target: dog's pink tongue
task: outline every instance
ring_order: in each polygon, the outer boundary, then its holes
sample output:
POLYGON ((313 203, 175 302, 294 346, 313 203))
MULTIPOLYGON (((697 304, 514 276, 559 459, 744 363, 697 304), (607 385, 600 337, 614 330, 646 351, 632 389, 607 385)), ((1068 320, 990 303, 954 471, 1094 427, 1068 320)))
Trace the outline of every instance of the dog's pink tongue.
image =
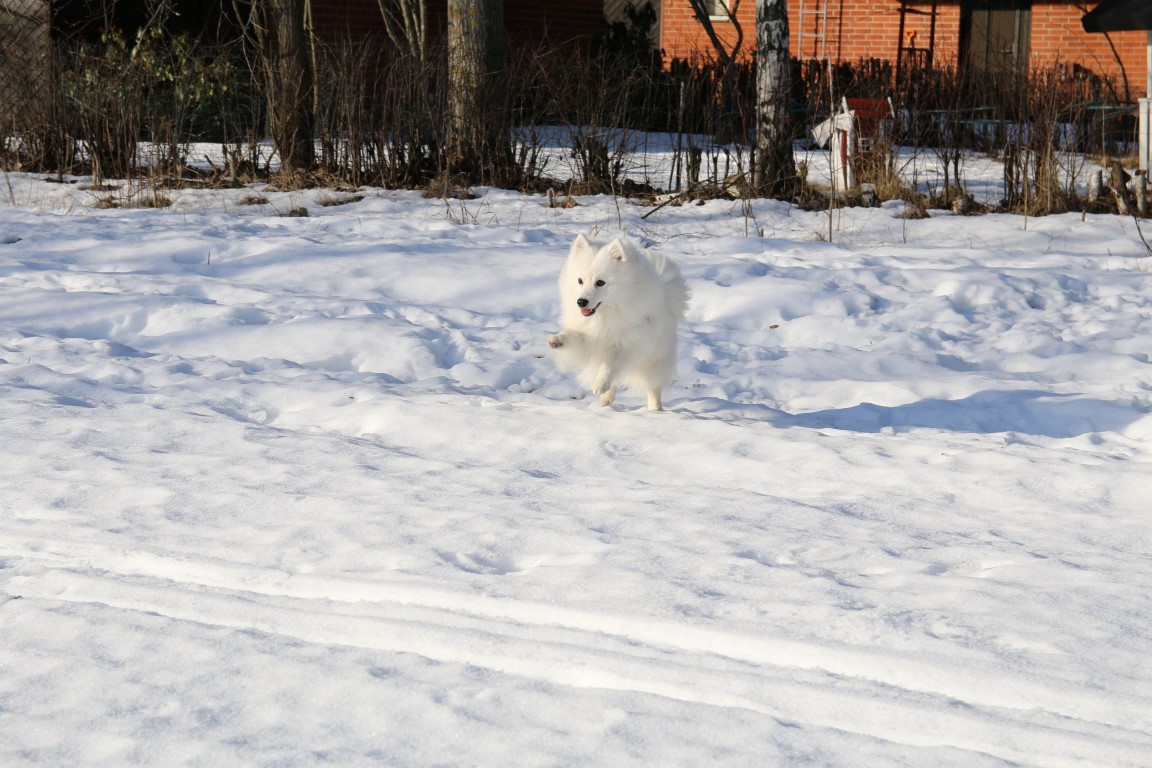
POLYGON ((580 310, 584 316, 589 316, 595 311, 592 309, 588 308, 584 308, 580 310))

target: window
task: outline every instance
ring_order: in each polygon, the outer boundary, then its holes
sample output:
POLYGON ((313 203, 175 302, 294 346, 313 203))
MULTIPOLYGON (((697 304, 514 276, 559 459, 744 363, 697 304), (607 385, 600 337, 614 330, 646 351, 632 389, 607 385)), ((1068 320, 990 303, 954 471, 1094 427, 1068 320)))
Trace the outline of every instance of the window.
POLYGON ((703 0, 703 4, 709 17, 714 18, 718 17, 726 19, 729 18, 729 7, 728 9, 729 0, 703 0))

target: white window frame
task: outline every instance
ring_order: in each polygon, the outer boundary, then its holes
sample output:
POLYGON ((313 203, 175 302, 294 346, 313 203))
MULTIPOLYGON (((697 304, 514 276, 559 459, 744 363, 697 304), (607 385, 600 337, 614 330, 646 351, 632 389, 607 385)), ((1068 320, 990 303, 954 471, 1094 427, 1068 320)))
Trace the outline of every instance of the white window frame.
POLYGON ((731 17, 731 0, 704 0, 708 7, 709 17, 710 20, 717 20, 728 21, 731 17))

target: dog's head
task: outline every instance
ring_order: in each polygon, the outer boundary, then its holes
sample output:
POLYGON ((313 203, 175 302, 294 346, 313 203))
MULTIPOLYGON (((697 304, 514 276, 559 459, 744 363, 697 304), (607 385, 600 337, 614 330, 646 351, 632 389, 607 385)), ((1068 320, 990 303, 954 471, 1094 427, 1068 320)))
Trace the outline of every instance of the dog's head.
POLYGON ((561 289, 566 300, 574 301, 580 313, 586 317, 593 317, 606 301, 610 302, 624 273, 626 265, 634 258, 626 242, 616 238, 606 245, 598 247, 581 234, 573 243, 563 275, 561 289))

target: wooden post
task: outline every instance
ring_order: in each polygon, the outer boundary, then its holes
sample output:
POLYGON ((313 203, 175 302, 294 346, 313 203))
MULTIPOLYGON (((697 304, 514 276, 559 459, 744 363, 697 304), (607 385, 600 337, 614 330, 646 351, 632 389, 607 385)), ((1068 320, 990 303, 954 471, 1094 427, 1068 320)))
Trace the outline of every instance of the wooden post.
POLYGON ((1088 185, 1088 199, 1089 203, 1094 205, 1098 203, 1102 197, 1104 192, 1103 171, 1098 169, 1089 174, 1088 185))
POLYGON ((1129 176, 1118 160, 1113 160, 1111 168, 1112 172, 1112 188, 1113 194, 1116 200, 1117 208, 1120 214, 1126 215, 1131 212, 1133 205, 1132 197, 1127 185, 1129 176))

